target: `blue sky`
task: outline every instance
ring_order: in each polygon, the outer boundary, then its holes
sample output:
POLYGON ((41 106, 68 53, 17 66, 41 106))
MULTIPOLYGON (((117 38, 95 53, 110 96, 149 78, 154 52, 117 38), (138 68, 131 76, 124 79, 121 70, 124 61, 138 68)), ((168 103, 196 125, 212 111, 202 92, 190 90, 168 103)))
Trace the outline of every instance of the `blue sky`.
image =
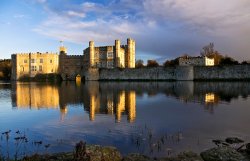
POLYGON ((0 59, 6 58, 10 58, 12 53, 27 52, 44 52, 48 51, 57 52, 60 40, 63 40, 68 49, 68 54, 79 55, 88 45, 88 40, 94 40, 96 45, 107 45, 114 44, 114 39, 119 39, 125 44, 128 37, 136 39, 136 55, 137 59, 156 59, 161 62, 167 59, 172 59, 185 53, 198 56, 201 48, 210 42, 214 42, 216 50, 226 55, 231 56, 239 60, 250 60, 250 0, 191 0, 90 0, 0 0, 0 59))

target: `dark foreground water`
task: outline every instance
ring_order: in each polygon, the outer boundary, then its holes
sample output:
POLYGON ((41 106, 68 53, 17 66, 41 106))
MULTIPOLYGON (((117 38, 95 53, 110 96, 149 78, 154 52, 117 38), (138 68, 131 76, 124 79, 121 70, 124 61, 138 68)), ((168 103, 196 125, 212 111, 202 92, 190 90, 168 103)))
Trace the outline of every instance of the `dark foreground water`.
POLYGON ((250 82, 185 82, 90 82, 79 84, 72 82, 64 82, 59 85, 54 85, 42 83, 0 83, 0 130, 1 134, 0 147, 0 154, 6 156, 14 156, 15 154, 20 157, 26 154, 72 151, 74 146, 78 141, 83 140, 90 144, 95 144, 115 146, 124 154, 132 152, 138 152, 153 156, 165 156, 175 154, 181 151, 190 150, 197 152, 213 147, 211 139, 223 139, 229 136, 236 136, 250 142, 250 82), (3 133, 12 130, 9 134, 3 133), (19 139, 24 136, 28 139, 19 139))

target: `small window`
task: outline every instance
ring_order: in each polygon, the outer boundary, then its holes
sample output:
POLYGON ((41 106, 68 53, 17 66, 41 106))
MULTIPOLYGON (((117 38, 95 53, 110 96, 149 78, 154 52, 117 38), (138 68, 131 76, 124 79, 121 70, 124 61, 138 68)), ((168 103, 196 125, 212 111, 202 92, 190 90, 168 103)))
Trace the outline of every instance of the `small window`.
POLYGON ((27 63, 27 60, 24 60, 24 63, 27 63))
POLYGON ((31 59, 31 63, 35 63, 35 59, 31 59))
POLYGON ((50 60, 50 64, 51 63, 54 61, 50 60))
POLYGON ((113 62, 108 62, 107 66, 109 67, 113 67, 113 62))
POLYGON ((31 66, 31 71, 37 71, 36 66, 31 66))
POLYGON ((113 52, 108 52, 107 55, 108 58, 113 58, 113 52))
POLYGON ((42 71, 42 66, 40 64, 39 69, 39 71, 42 71))
POLYGON ((43 63, 43 59, 40 59, 40 63, 43 63))

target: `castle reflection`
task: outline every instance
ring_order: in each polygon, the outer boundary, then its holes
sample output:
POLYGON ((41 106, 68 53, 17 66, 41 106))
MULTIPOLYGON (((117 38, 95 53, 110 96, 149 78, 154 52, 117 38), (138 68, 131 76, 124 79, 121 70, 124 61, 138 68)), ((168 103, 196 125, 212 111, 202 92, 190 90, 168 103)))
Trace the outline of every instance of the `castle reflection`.
POLYGON ((31 83, 29 84, 14 84, 14 87, 12 86, 15 90, 14 95, 13 106, 15 106, 19 108, 32 108, 36 109, 45 108, 58 108, 59 106, 59 94, 58 89, 56 86, 33 84, 35 83, 31 83))
POLYGON ((13 108, 22 109, 41 109, 60 108, 61 120, 64 119, 68 111, 68 106, 76 104, 79 105, 83 105, 84 110, 89 112, 89 119, 93 122, 95 119, 95 114, 105 114, 114 115, 117 122, 121 122, 121 115, 127 115, 127 120, 132 123, 136 117, 136 94, 134 90, 128 91, 121 89, 117 90, 104 85, 104 87, 97 82, 91 82, 83 84, 76 83, 72 82, 64 82, 58 86, 58 85, 31 83, 24 84, 20 83, 14 84, 12 86, 12 104, 13 108))
POLYGON ((84 87, 84 94, 86 94, 83 99, 84 99, 84 107, 86 111, 89 111, 89 116, 90 120, 95 120, 95 115, 98 114, 108 114, 112 115, 115 114, 116 121, 120 123, 122 114, 127 114, 127 119, 129 122, 133 122, 135 120, 136 116, 136 95, 135 91, 131 90, 127 91, 124 89, 118 89, 114 86, 97 82, 88 82, 83 85, 84 87))
POLYGON ((73 82, 64 82, 59 85, 44 84, 38 83, 32 83, 22 84, 18 83, 12 85, 12 102, 13 108, 23 109, 28 108, 32 109, 51 108, 60 108, 61 118, 63 120, 69 110, 68 106, 73 105, 82 106, 89 114, 89 119, 93 121, 95 120, 98 114, 114 115, 117 122, 121 121, 123 116, 127 116, 127 120, 132 123, 136 118, 136 98, 146 94, 149 98, 159 94, 165 94, 166 96, 175 98, 186 103, 191 102, 202 104, 206 110, 212 113, 214 112, 214 106, 220 103, 229 102, 233 99, 238 99, 239 95, 245 98, 249 96, 250 92, 250 82, 185 82, 187 81, 181 82, 94 82, 77 83, 73 82))

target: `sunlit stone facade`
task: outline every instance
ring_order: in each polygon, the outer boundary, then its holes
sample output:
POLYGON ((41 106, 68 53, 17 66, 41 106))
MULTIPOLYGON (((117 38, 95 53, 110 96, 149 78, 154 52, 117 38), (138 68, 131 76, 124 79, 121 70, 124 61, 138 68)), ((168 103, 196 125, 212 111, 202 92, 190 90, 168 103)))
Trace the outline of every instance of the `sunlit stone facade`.
POLYGON ((58 54, 54 53, 50 53, 46 52, 47 53, 42 53, 36 52, 38 53, 25 53, 13 54, 12 57, 12 78, 13 80, 17 80, 21 77, 24 76, 33 77, 38 74, 45 74, 54 73, 58 73, 59 62, 59 58, 58 54))
POLYGON ((84 55, 67 55, 67 48, 62 45, 59 49, 59 55, 56 53, 22 53, 12 54, 12 80, 18 80, 22 77, 34 77, 38 74, 50 74, 48 73, 60 74, 64 80, 75 80, 76 76, 83 76, 85 71, 90 68, 135 68, 135 41, 129 37, 127 40, 127 45, 121 45, 119 40, 115 40, 115 46, 109 46, 95 47, 93 41, 89 41, 89 47, 84 50, 84 55))
POLYGON ((91 67, 106 68, 113 68, 117 67, 122 68, 135 68, 135 40, 128 38, 127 41, 127 45, 121 45, 120 40, 115 40, 115 45, 113 46, 107 46, 95 47, 93 40, 89 42, 89 46, 88 48, 84 50, 84 64, 85 68, 91 67))
POLYGON ((179 65, 182 66, 214 66, 214 60, 213 58, 203 57, 190 57, 186 56, 188 57, 183 57, 179 58, 179 65))

